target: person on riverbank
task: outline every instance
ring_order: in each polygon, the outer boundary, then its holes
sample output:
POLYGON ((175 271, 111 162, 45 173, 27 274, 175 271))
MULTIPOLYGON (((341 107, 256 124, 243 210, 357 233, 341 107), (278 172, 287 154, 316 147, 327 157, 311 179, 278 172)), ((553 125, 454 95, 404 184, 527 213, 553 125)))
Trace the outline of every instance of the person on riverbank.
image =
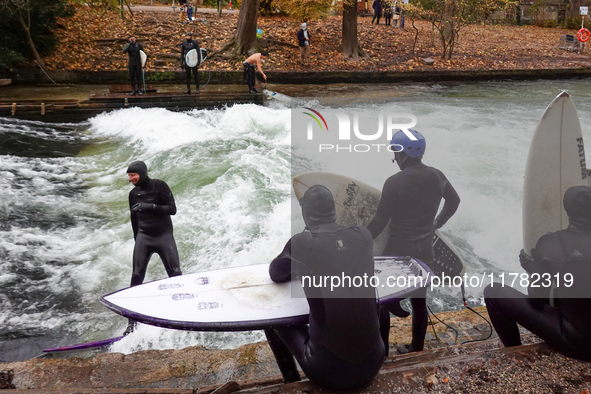
MULTIPOLYGON (((141 161, 134 161, 127 169, 128 179, 134 186, 129 195, 129 204, 131 215, 131 221, 135 242, 133 254, 133 270, 130 287, 136 286, 143 283, 149 260, 154 253, 159 255, 169 277, 182 275, 177 248, 173 235, 173 227, 170 215, 175 215, 177 211, 173 195, 167 184, 163 180, 149 178, 146 164, 141 161)), ((124 335, 131 333, 135 327, 135 322, 130 320, 124 335)))
POLYGON ((384 344, 381 337, 375 288, 368 284, 357 287, 350 284, 334 288, 312 285, 327 276, 371 277, 374 273, 373 242, 369 230, 360 226, 341 226, 336 224, 335 202, 330 191, 325 186, 313 185, 304 195, 300 201, 306 229, 289 240, 281 254, 272 261, 269 268, 270 277, 275 282, 286 282, 297 276, 303 281, 304 290, 310 309, 309 324, 264 330, 286 384, 300 379, 294 356, 307 377, 313 382, 327 389, 338 391, 357 389, 368 385, 380 369, 385 357, 384 344))
POLYGON ((391 25, 391 22, 393 14, 393 6, 390 1, 385 1, 383 7, 384 5, 384 16, 385 24, 386 26, 391 25))
POLYGON ((382 11, 382 1, 380 0, 374 0, 372 7, 374 11, 374 16, 371 23, 372 25, 376 19, 377 17, 377 21, 376 23, 378 26, 382 11))
POLYGON ((143 50, 143 46, 137 42, 135 35, 130 35, 128 42, 124 47, 123 52, 128 54, 128 68, 130 77, 131 91, 130 95, 136 95, 139 90, 139 95, 143 95, 143 91, 139 88, 140 84, 141 74, 142 68, 140 52, 143 50))
MULTIPOLYGON (((444 225, 455 214, 460 202, 460 198, 450 182, 440 170, 423 164, 422 160, 426 147, 426 141, 423 135, 417 131, 409 129, 404 131, 399 131, 394 134, 390 145, 394 151, 395 160, 401 171, 389 177, 384 184, 377 211, 368 228, 374 239, 380 235, 390 220, 390 238, 382 254, 389 256, 410 256, 418 259, 431 266, 434 260, 433 237, 434 231, 444 225), (437 214, 442 198, 446 202, 438 216, 437 214), (412 140, 407 133, 413 136, 412 140)), ((412 343, 399 346, 398 353, 407 353, 423 350, 428 320, 425 288, 423 294, 411 298, 412 316, 412 343)), ((386 307, 394 314, 400 316, 403 311, 398 303, 386 307)), ((386 335, 388 331, 384 331, 382 335, 386 335)))
POLYGON ((538 241, 530 258, 522 249, 520 256, 521 265, 529 275, 528 296, 507 285, 503 286, 497 282, 486 287, 484 291, 485 302, 492 323, 504 346, 508 347, 522 345, 518 325, 522 326, 568 356, 591 361, 591 289, 588 283, 591 276, 591 186, 575 186, 566 190, 563 199, 563 206, 568 216, 569 224, 567 229, 544 235, 538 241), (549 303, 552 297, 553 306, 549 303))
POLYGON ((266 83, 267 77, 262 68, 262 63, 266 61, 268 57, 268 51, 263 51, 260 53, 256 53, 247 58, 243 63, 244 69, 244 79, 249 88, 249 93, 258 93, 255 86, 256 75, 255 68, 259 72, 266 83))
POLYGON ((181 68, 184 68, 186 73, 186 81, 187 89, 185 94, 190 94, 191 92, 190 86, 191 80, 191 73, 193 74, 195 82, 196 88, 195 94, 200 94, 199 87, 198 68, 199 64, 192 67, 186 63, 186 56, 188 52, 194 49, 197 51, 197 55, 200 56, 200 49, 199 45, 197 41, 192 39, 192 33, 188 32, 185 35, 185 40, 181 44, 181 68))
POLYGON ((310 66, 310 35, 306 23, 302 23, 301 28, 298 32, 297 35, 299 50, 300 50, 301 66, 310 66))

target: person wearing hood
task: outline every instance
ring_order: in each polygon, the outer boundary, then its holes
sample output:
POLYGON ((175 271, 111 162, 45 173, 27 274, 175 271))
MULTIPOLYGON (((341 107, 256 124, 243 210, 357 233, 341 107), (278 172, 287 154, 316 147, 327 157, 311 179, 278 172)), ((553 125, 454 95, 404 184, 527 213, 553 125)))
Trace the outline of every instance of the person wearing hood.
POLYGON ((381 367, 385 356, 384 344, 380 335, 379 316, 375 288, 368 284, 357 287, 346 284, 333 288, 330 283, 321 284, 322 278, 349 276, 374 276, 373 243, 369 230, 360 226, 345 227, 336 224, 335 202, 330 191, 325 186, 315 185, 308 189, 300 201, 306 229, 289 240, 281 254, 272 261, 269 268, 270 277, 275 282, 286 282, 297 276, 301 279, 309 307, 309 325, 300 325, 267 329, 265 333, 286 383, 301 380, 293 357, 294 355, 305 374, 311 381, 330 390, 340 391, 360 388, 370 383, 381 367))
POLYGON ((591 288, 588 281, 591 276, 591 186, 574 186, 566 190, 563 199, 563 206, 568 216, 569 224, 566 229, 544 235, 538 241, 530 258, 522 249, 520 256, 521 265, 529 275, 528 296, 512 288, 495 282, 484 289, 485 302, 492 323, 504 346, 508 347, 522 345, 518 325, 522 326, 567 356, 591 361, 591 288), (553 307, 549 300, 553 299, 553 307))
POLYGON ((181 63, 181 68, 184 68, 186 72, 186 81, 187 89, 184 94, 191 94, 190 82, 191 84, 191 73, 193 74, 195 82, 196 88, 195 94, 200 94, 199 87, 198 69, 199 63, 193 67, 190 67, 186 62, 186 56, 188 52, 194 49, 197 51, 198 56, 200 56, 200 49, 199 45, 197 41, 192 39, 192 33, 188 32, 185 35, 185 40, 181 44, 181 53, 180 57, 181 63))
POLYGON ((301 26, 301 30, 298 31, 297 35, 301 58, 301 65, 310 66, 310 34, 307 28, 307 24, 302 22, 301 26))
MULTIPOLYGON (((368 227, 374 239, 379 236, 390 220, 390 238, 382 254, 389 256, 410 256, 416 258, 433 267, 434 258, 433 239, 434 231, 444 225, 455 214, 460 202, 459 196, 444 174, 438 169, 423 164, 422 160, 426 147, 426 141, 423 135, 417 131, 410 129, 406 131, 414 136, 413 140, 403 131, 399 131, 394 134, 390 146, 401 171, 388 178, 385 182, 376 213, 368 227), (437 214, 442 198, 445 202, 441 212, 437 214)), ((426 289, 424 294, 411 298, 412 316, 412 343, 399 346, 398 350, 401 354, 423 350, 428 320, 426 289)), ((394 314, 405 318, 408 314, 397 303, 386 307, 394 314)), ((383 336, 387 335, 389 331, 384 331, 383 336)))
MULTIPOLYGON (((130 287, 136 286, 143 283, 149 261, 154 252, 159 255, 169 277, 182 275, 177 248, 173 235, 173 227, 170 215, 175 215, 177 211, 173 195, 168 185, 162 180, 149 178, 146 164, 141 161, 134 161, 127 169, 128 179, 135 187, 129 192, 129 204, 131 215, 131 221, 135 242, 133 254, 133 270, 130 287)), ((135 326, 135 322, 131 321, 124 335, 132 332, 135 326)))
POLYGON ((130 95, 136 95, 139 90, 139 95, 143 95, 143 91, 139 88, 140 84, 141 72, 142 67, 141 60, 140 51, 143 50, 143 46, 136 41, 136 37, 132 34, 129 38, 129 42, 124 46, 123 52, 128 54, 129 61, 128 64, 128 69, 130 77, 131 91, 130 95))

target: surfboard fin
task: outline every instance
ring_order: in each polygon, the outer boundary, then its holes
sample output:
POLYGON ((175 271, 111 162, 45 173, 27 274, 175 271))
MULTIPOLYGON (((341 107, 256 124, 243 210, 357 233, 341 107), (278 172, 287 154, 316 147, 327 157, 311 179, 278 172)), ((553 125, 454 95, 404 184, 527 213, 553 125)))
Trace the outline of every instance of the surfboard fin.
POLYGON ((398 317, 405 318, 409 316, 410 312, 407 311, 402 308, 400 304, 400 301, 396 302, 396 303, 388 305, 388 310, 393 314, 398 317))

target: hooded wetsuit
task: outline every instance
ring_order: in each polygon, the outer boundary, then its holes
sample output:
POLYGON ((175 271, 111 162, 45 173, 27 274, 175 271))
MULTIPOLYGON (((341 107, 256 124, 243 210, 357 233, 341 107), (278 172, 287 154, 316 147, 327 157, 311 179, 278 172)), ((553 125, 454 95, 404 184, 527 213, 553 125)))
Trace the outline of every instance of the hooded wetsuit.
POLYGON ((368 285, 359 287, 349 286, 336 287, 331 291, 330 282, 326 287, 314 285, 321 278, 329 276, 371 277, 374 273, 373 246, 371 235, 363 226, 346 227, 337 225, 333 198, 329 190, 317 184, 309 189, 301 200, 302 212, 308 230, 293 236, 282 252, 270 265, 270 276, 275 283, 289 281, 292 274, 300 277, 303 281, 304 289, 310 309, 309 326, 283 327, 265 331, 286 381, 298 380, 299 376, 291 354, 295 357, 306 375, 312 381, 330 390, 348 390, 365 386, 374 378, 383 363, 385 352, 380 332, 375 288, 368 285), (311 282, 303 279, 311 276, 311 282))
POLYGON ((186 64, 185 57, 188 52, 194 48, 197 52, 198 56, 200 56, 200 48, 198 42, 192 39, 188 40, 185 39, 181 45, 181 66, 185 68, 186 74, 186 79, 187 89, 190 90, 191 71, 193 74, 196 86, 196 90, 199 91, 198 67, 200 65, 198 64, 194 67, 190 67, 186 64))
MULTIPOLYGON (((390 177, 385 182, 377 211, 368 228, 374 239, 379 236, 390 220, 390 238, 385 249, 382 254, 388 256, 411 256, 418 259, 431 266, 434 259, 433 240, 433 231, 445 224, 458 208, 460 200, 458 194, 442 172, 435 168, 424 165, 420 158, 413 158, 403 153, 396 153, 396 160, 402 170, 390 177), (442 197, 446 201, 440 213, 435 220, 442 197)), ((423 350, 428 320, 428 314, 426 304, 426 287, 424 295, 411 298, 411 304, 413 312, 412 323, 413 331, 412 348, 417 352, 423 350)), ((392 313, 397 314, 398 310, 390 309, 392 313)))
POLYGON ((160 256, 169 277, 181 275, 179 260, 176 244, 173 235, 173 226, 170 216, 176 214, 176 207, 173 195, 167 184, 161 180, 148 178, 147 168, 144 162, 137 161, 128 166, 127 173, 139 173, 140 179, 129 194, 129 204, 131 212, 131 220, 135 241, 133 257, 133 272, 130 286, 142 284, 151 255, 156 253, 160 256))
POLYGON ((132 91, 138 90, 137 86, 139 86, 139 81, 141 77, 141 61, 140 50, 143 50, 143 46, 136 41, 135 43, 128 42, 123 49, 123 53, 128 53, 129 59, 128 67, 130 78, 132 91))
POLYGON ((591 361, 591 288, 588 283, 591 276, 591 188, 586 186, 570 187, 565 193, 563 203, 569 218, 569 224, 567 229, 544 235, 537 242, 533 255, 534 262, 527 296, 510 287, 501 287, 499 282, 484 289, 485 301, 490 318, 504 346, 517 346, 522 344, 517 323, 567 355, 591 361), (551 294, 550 277, 554 282, 554 306, 550 306, 549 301, 551 294), (569 283, 570 274, 573 280, 569 283), (561 282, 556 282, 557 277, 561 282))

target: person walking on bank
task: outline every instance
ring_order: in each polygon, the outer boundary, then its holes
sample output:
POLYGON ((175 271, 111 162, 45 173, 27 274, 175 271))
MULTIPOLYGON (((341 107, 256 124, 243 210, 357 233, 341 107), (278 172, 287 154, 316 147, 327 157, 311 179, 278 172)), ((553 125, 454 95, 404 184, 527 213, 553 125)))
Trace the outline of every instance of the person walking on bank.
MULTIPOLYGON (((367 227, 374 239, 379 236, 390 220, 390 238, 382 254, 388 256, 412 256, 431 266, 434 261, 433 236, 435 230, 443 226, 455 213, 461 200, 451 184, 440 170, 424 165, 422 160, 426 147, 425 137, 417 131, 409 129, 415 139, 411 139, 405 132, 399 131, 394 134, 391 142, 394 152, 395 160, 401 171, 386 179, 376 214, 367 227), (446 202, 438 216, 437 214, 442 198, 446 202)), ((423 350, 428 321, 425 288, 425 294, 411 298, 412 316, 412 343, 398 347, 399 354, 423 350)), ((401 309, 399 303, 386 306, 394 314, 400 316, 401 309)))
POLYGON ((255 72, 255 64, 258 71, 266 82, 267 78, 262 68, 262 62, 265 62, 268 57, 268 51, 264 51, 260 53, 256 53, 252 55, 243 62, 244 70, 244 78, 249 88, 249 93, 258 93, 255 87, 255 81, 256 77, 255 72))
POLYGON ((199 85, 198 70, 199 63, 192 67, 187 64, 185 58, 188 52, 195 49, 199 58, 200 56, 200 49, 199 45, 197 41, 192 39, 192 33, 188 32, 185 35, 185 39, 181 45, 181 68, 184 68, 186 72, 186 79, 187 89, 185 94, 190 94, 191 92, 190 86, 191 80, 191 72, 193 75, 195 80, 196 90, 196 94, 200 93, 199 89, 199 85))
POLYGON ((374 0, 372 7, 373 7, 374 12, 374 16, 371 23, 373 24, 377 17, 377 21, 376 24, 379 24, 380 16, 381 18, 382 8, 382 1, 380 0, 374 0))
MULTIPOLYGON (((131 215, 131 221, 135 242, 133 254, 133 270, 130 287, 142 285, 150 258, 155 253, 159 255, 169 277, 182 275, 177 248, 173 235, 173 227, 170 215, 175 215, 177 211, 173 195, 167 184, 163 180, 149 178, 146 164, 141 161, 134 161, 127 169, 128 179, 135 187, 129 192, 129 203, 131 215)), ((135 328, 136 321, 130 320, 124 335, 131 333, 135 328)))
POLYGON ((300 50, 301 60, 301 66, 310 66, 310 35, 307 29, 307 24, 302 22, 301 26, 301 30, 297 32, 298 44, 300 50))
POLYGON ((392 5, 389 1, 385 1, 387 2, 384 2, 384 14, 385 24, 386 26, 391 25, 391 22, 393 14, 393 9, 392 5))
POLYGON ((131 35, 128 42, 123 49, 123 54, 127 53, 129 58, 128 67, 130 77, 131 91, 130 95, 136 95, 139 90, 139 95, 143 95, 143 91, 139 88, 140 84, 141 74, 142 68, 140 52, 143 50, 143 46, 136 41, 136 37, 133 35, 131 35))

